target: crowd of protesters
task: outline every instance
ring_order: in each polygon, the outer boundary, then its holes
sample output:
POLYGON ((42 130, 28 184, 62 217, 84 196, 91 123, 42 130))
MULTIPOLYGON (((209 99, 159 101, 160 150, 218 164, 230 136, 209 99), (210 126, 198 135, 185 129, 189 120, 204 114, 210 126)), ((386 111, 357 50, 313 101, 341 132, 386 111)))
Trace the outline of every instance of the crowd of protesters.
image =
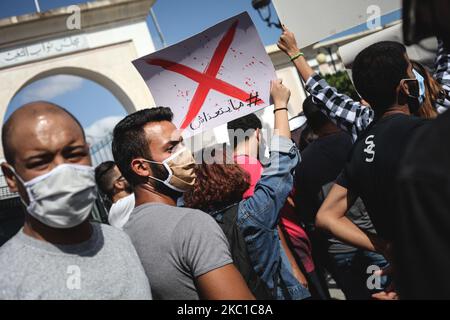
POLYGON ((65 109, 52 103, 39 101, 24 105, 11 115, 2 128, 2 142, 6 162, 1 165, 10 190, 18 193, 27 212, 23 228, 0 249, 0 299, 88 299, 277 300, 330 299, 328 276, 332 277, 348 299, 450 298, 449 254, 450 240, 450 158, 447 141, 450 131, 450 42, 445 37, 440 41, 433 72, 410 58, 403 44, 386 41, 370 45, 356 56, 352 68, 353 83, 361 99, 357 101, 339 92, 312 69, 298 47, 295 35, 284 26, 277 46, 291 58, 304 82, 309 95, 303 104, 303 114, 307 120, 307 128, 302 127, 301 136, 291 134, 288 118, 289 89, 279 79, 271 82, 271 96, 274 106, 274 133, 270 142, 268 159, 264 155, 263 125, 254 113, 228 123, 230 144, 210 146, 193 154, 184 144, 182 133, 174 124, 172 111, 168 106, 144 109, 127 116, 114 127, 112 149, 114 159, 93 169, 84 132, 78 120, 65 109), (108 209, 108 224, 93 223, 89 218, 99 190, 108 209))

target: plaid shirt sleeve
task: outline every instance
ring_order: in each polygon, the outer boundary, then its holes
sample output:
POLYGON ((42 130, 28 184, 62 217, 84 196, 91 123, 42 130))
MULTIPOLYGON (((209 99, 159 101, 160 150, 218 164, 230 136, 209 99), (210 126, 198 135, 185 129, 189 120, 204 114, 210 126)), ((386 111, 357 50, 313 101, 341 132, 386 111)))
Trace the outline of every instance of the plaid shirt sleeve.
POLYGON ((351 133, 353 141, 356 141, 359 134, 361 133, 367 128, 374 118, 374 113, 372 109, 363 105, 359 102, 355 101, 346 95, 338 93, 336 89, 330 86, 319 74, 316 73, 308 79, 306 83, 306 90, 316 99, 322 102, 325 106, 322 111, 337 125, 344 130, 351 133))
POLYGON ((450 52, 445 50, 443 42, 439 41, 438 51, 435 63, 436 69, 434 76, 436 80, 440 83, 443 88, 443 92, 440 98, 436 102, 435 106, 438 112, 441 113, 445 112, 446 110, 450 108, 450 52))

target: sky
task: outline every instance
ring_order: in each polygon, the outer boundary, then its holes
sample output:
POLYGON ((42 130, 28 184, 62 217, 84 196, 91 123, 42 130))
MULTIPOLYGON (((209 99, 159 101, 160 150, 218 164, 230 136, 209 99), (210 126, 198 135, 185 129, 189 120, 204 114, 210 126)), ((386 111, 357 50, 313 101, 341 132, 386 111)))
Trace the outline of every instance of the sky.
MULTIPOLYGON (((55 77, 44 78, 31 84, 20 91, 11 102, 4 120, 16 109, 25 103, 36 100, 47 100, 59 104, 73 113, 80 121, 85 128, 95 127, 108 116, 114 124, 118 117, 124 117, 126 113, 119 101, 107 90, 94 82, 89 80, 68 75, 60 75, 55 77)), ((277 40, 281 31, 275 28, 270 28, 259 18, 258 13, 251 7, 251 0, 157 0, 153 8, 167 45, 174 44, 208 28, 217 23, 243 11, 249 12, 265 45, 274 44, 277 40)), ((0 0, 0 18, 36 12, 34 0, 0 0)), ((85 2, 78 0, 39 0, 40 8, 42 12, 55 8, 85 2)), ((152 19, 149 14, 147 22, 156 49, 163 48, 152 19)), ((279 21, 275 11, 272 5, 272 21, 279 21)))
MULTIPOLYGON (((58 104, 66 108, 76 116, 85 128, 95 136, 100 134, 100 128, 114 125, 126 112, 118 100, 107 90, 96 83, 89 80, 68 75, 59 75, 42 79, 31 84, 20 91, 10 103, 5 119, 16 109, 25 103, 35 100, 47 100, 58 104)), ((268 45, 276 43, 280 34, 280 30, 273 27, 269 28, 260 18, 257 12, 252 8, 250 0, 157 0, 153 7, 167 45, 172 45, 212 26, 219 22, 244 11, 249 13, 257 29, 264 44, 268 45)), ((0 18, 36 12, 34 0, 0 0, 0 18)), ((55 8, 85 2, 81 0, 39 0, 40 7, 42 12, 55 8)), ((147 22, 154 43, 157 50, 163 47, 149 14, 147 22)), ((341 36, 365 30, 365 25, 356 27, 337 36, 341 36)), ((275 10, 271 4, 272 21, 279 22, 275 10)), ((393 19, 400 14, 394 12, 394 16, 387 19, 393 19)))

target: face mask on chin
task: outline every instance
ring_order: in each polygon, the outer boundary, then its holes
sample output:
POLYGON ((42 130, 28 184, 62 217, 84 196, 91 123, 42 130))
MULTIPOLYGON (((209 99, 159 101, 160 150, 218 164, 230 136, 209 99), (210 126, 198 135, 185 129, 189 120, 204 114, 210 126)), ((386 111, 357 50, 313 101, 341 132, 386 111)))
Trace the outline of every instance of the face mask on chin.
POLYGON ((153 164, 162 165, 169 174, 165 180, 152 176, 147 176, 149 178, 162 183, 169 188, 179 193, 184 193, 191 190, 194 186, 196 177, 195 172, 195 160, 190 151, 184 147, 177 151, 168 158, 161 162, 152 161, 150 160, 143 160, 146 162, 153 164))
POLYGON ((91 212, 96 200, 97 193, 95 179, 94 170, 91 166, 71 164, 61 164, 53 169, 49 172, 26 182, 10 167, 19 181, 21 182, 28 195, 29 205, 22 199, 28 213, 42 223, 50 227, 61 229, 65 229, 74 227, 85 221, 91 212))

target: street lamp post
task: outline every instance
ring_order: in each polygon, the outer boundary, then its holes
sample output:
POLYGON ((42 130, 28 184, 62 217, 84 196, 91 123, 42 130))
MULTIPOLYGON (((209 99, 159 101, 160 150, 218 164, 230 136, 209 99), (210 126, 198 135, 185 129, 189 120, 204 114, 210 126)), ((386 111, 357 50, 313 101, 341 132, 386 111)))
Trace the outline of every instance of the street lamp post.
POLYGON ((271 0, 252 0, 252 4, 253 8, 257 11, 261 19, 267 23, 268 27, 270 27, 275 26, 276 28, 283 29, 279 20, 278 23, 272 22, 271 19, 272 14, 270 6, 271 2, 271 0), (262 11, 265 8, 267 8, 268 14, 266 17, 264 17, 262 11))
POLYGON ((166 47, 166 45, 164 37, 159 24, 157 20, 156 16, 153 10, 153 8, 150 9, 150 14, 151 16, 156 29, 159 37, 161 41, 163 47, 166 47))
POLYGON ((35 5, 36 9, 36 10, 39 14, 41 11, 39 3, 39 0, 34 0, 35 5))

